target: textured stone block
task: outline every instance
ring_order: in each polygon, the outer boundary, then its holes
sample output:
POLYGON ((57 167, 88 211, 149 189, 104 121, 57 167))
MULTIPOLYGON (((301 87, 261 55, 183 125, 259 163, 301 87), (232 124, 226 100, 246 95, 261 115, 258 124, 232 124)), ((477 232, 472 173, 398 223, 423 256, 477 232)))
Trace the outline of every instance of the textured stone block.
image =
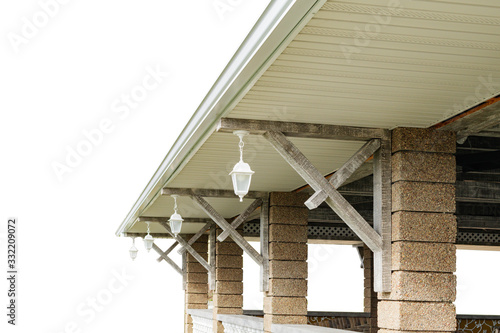
POLYGON ((267 332, 271 332, 272 330, 271 328, 272 324, 288 324, 307 325, 307 317, 305 316, 296 316, 269 314, 265 314, 264 317, 264 331, 267 332))
POLYGON ((226 307, 227 308, 242 308, 243 304, 243 295, 228 295, 214 294, 213 299, 213 303, 214 307, 222 308, 226 307))
POLYGON ((185 333, 193 333, 193 324, 186 324, 185 327, 185 333))
POLYGON ((228 238, 223 242, 217 242, 216 245, 216 251, 217 255, 243 255, 243 250, 235 242, 230 240, 230 238, 228 238))
POLYGON ((269 258, 272 260, 307 260, 307 243, 279 243, 273 242, 269 244, 269 258))
POLYGON ((216 258, 216 267, 229 268, 243 268, 243 258, 242 256, 222 255, 217 255, 216 258))
POLYGON ((410 331, 455 331, 456 327, 456 314, 454 305, 450 303, 416 302, 386 301, 380 301, 378 308, 378 327, 386 329, 410 331))
POLYGON ((307 229, 307 225, 289 225, 271 224, 269 227, 269 242, 292 242, 307 243, 307 236, 308 238, 307 229))
POLYGON ((392 241, 398 241, 403 240, 408 241, 431 242, 445 242, 454 243, 456 239, 457 229, 456 217, 452 214, 415 212, 409 212, 401 211, 393 214, 392 217, 392 241))
POLYGON ((187 308, 190 309, 207 309, 207 304, 201 304, 193 303, 191 304, 187 304, 187 308))
MULTIPOLYGON (((186 262, 189 262, 198 263, 197 259, 195 259, 192 255, 188 253, 186 256, 186 262)), ((206 261, 208 260, 208 253, 199 253, 202 258, 206 261)))
POLYGON ((196 262, 187 262, 186 265, 186 269, 188 273, 206 273, 207 271, 200 263, 196 262))
POLYGON ((455 153, 456 149, 456 136, 454 132, 444 131, 440 131, 432 129, 412 128, 403 128, 397 128, 392 131, 392 152, 403 151, 401 150, 428 152, 449 153, 455 153))
POLYGON ((243 283, 238 281, 217 281, 216 284, 216 293, 221 294, 226 294, 239 295, 243 294, 243 283))
POLYGON ((193 293, 202 294, 207 294, 208 292, 208 284, 206 283, 190 283, 192 282, 188 280, 188 283, 186 284, 186 288, 185 292, 195 294, 193 293))
POLYGON ((269 214, 269 223, 272 224, 300 225, 307 225, 308 221, 308 208, 288 207, 284 207, 276 206, 274 207, 270 207, 269 214))
POLYGON ((221 269, 216 269, 216 280, 219 281, 242 281, 243 279, 243 270, 241 269, 225 268, 219 268, 221 269))
POLYGON ((201 243, 197 241, 191 245, 192 248, 199 253, 204 253, 208 252, 208 244, 206 242, 202 243, 201 243))
POLYGON ((270 206, 293 206, 306 208, 304 202, 308 200, 308 195, 305 193, 283 192, 271 192, 270 195, 270 206))
POLYGON ((264 297, 264 304, 263 308, 265 314, 269 314, 294 315, 307 315, 307 301, 305 297, 264 297))
POLYGON ((213 311, 214 315, 221 314, 227 314, 242 315, 243 313, 243 311, 241 307, 239 308, 230 308, 224 307, 226 308, 214 308, 213 311))
POLYGON ((306 279, 308 275, 308 267, 306 261, 287 261, 271 260, 269 263, 269 272, 270 278, 274 278, 287 279, 287 278, 294 279, 306 279))
POLYGON ((392 293, 386 293, 381 297, 384 299, 418 301, 443 302, 451 302, 455 301, 456 295, 456 276, 450 273, 431 273, 419 272, 397 271, 392 273, 392 281, 391 285, 392 289, 392 293))
POLYGON ((401 182, 403 181, 392 184, 392 211, 411 211, 432 212, 455 213, 455 186, 452 184, 413 182, 401 182))
POLYGON ((208 299, 208 295, 206 294, 192 294, 189 293, 185 294, 185 302, 188 304, 203 304, 207 305, 208 299))
POLYGON ((392 181, 413 181, 432 182, 455 183, 456 179, 456 164, 454 155, 449 154, 416 152, 401 151, 396 153, 392 157, 392 181))
POLYGON ((454 272, 456 269, 456 247, 454 244, 446 243, 430 243, 408 242, 395 242, 392 246, 392 270, 416 271, 427 272, 454 272))
POLYGON ((204 284, 208 282, 208 274, 206 273, 189 273, 188 276, 188 282, 193 283, 202 283, 204 284))
POLYGON ((269 287, 268 296, 300 296, 304 297, 307 296, 307 280, 303 279, 269 279, 269 287))

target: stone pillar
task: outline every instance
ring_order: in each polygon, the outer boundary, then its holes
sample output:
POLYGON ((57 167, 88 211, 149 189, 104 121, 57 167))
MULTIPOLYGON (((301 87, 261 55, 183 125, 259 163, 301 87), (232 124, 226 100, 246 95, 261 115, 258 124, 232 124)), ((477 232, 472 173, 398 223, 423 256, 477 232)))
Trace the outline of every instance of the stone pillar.
POLYGON ((377 295, 373 288, 373 279, 374 275, 373 264, 373 253, 365 244, 363 247, 363 259, 364 281, 364 312, 370 314, 368 321, 369 327, 364 332, 370 333, 374 333, 378 332, 377 319, 377 306, 378 302, 377 295))
POLYGON ((456 268, 456 251, 455 242, 457 229, 455 215, 455 189, 454 184, 456 176, 454 154, 456 145, 454 133, 428 129, 398 128, 392 132, 392 243, 392 292, 379 294, 378 323, 381 333, 424 331, 425 332, 454 332, 456 328, 456 311, 453 303, 456 295, 456 278, 453 273, 456 268))
MULTIPOLYGON (((233 241, 230 236, 223 242, 216 241, 216 287, 213 295, 214 333, 219 333, 224 332, 223 324, 217 320, 217 314, 234 314, 241 315, 243 311, 243 250, 233 241)), ((217 237, 222 233, 222 229, 217 228, 217 237)))
MULTIPOLYGON (((208 301, 208 272, 193 256, 188 253, 186 255, 186 278, 185 301, 185 333, 193 333, 193 324, 191 316, 187 314, 187 309, 207 309, 208 301)), ((192 246, 195 251, 196 251, 206 260, 208 256, 208 235, 202 235, 192 246)), ((194 235, 186 235, 185 239, 188 240, 194 235)))
POLYGON ((271 332, 271 324, 307 324, 307 278, 308 274, 307 267, 307 234, 308 210, 304 203, 307 199, 307 195, 292 193, 271 193, 270 198, 269 225, 269 290, 264 297, 264 332, 271 332))

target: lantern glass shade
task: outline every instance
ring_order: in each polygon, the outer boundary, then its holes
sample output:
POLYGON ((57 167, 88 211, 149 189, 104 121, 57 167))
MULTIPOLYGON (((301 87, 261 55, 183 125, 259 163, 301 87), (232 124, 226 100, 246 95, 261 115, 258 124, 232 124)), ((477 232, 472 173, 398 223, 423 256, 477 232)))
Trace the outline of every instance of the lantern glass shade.
POLYGON ((132 246, 129 251, 131 259, 133 260, 137 257, 138 249, 134 246, 136 245, 132 245, 132 246))
POLYGON ((181 216, 181 215, 176 212, 173 214, 172 214, 169 220, 171 232, 175 234, 176 236, 180 233, 182 225, 183 220, 181 216))
POLYGON ((251 169, 248 163, 246 163, 240 160, 234 167, 230 174, 233 184, 234 191, 236 195, 240 197, 240 203, 244 196, 248 193, 250 186, 252 175, 255 173, 251 169))
POLYGON ((144 237, 144 244, 148 252, 150 251, 153 245, 154 240, 152 236, 149 234, 144 237))

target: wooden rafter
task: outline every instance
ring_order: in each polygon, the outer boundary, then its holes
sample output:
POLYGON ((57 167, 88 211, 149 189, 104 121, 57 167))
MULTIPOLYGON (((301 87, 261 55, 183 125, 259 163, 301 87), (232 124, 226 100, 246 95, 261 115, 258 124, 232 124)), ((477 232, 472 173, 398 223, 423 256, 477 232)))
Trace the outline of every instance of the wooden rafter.
MULTIPOLYGON (((211 221, 209 222, 208 222, 189 240, 187 244, 190 245, 194 244, 203 234, 212 227, 214 223, 211 221)), ((181 254, 186 251, 186 248, 185 247, 181 247, 178 251, 179 254, 181 254)))
POLYGON ((175 248, 179 243, 176 240, 166 251, 162 253, 158 259, 157 257, 157 261, 160 262, 163 260, 163 256, 168 256, 175 248))
MULTIPOLYGON (((166 195, 193 196, 210 197, 229 198, 235 198, 236 196, 233 190, 208 189, 204 189, 180 188, 166 188, 168 187, 162 189, 162 195, 166 195)), ((266 192, 249 191, 245 198, 252 199, 257 199, 262 197, 266 195, 266 192)))
POLYGON ((166 255, 164 253, 154 242, 153 244, 153 248, 159 255, 160 253, 161 258, 167 262, 172 268, 180 274, 182 275, 183 273, 181 268, 172 260, 166 255))
MULTIPOLYGON (((246 221, 251 214, 260 206, 261 206, 263 202, 261 198, 257 198, 259 199, 254 200, 251 205, 246 208, 231 224, 232 228, 237 229, 242 223, 246 221)), ((227 229, 220 234, 217 238, 220 242, 223 242, 230 234, 230 233, 227 229)))
POLYGON ((263 263, 261 266, 261 272, 260 276, 262 280, 260 284, 261 288, 261 292, 265 292, 269 291, 269 195, 268 195, 262 199, 260 219, 260 249, 261 255, 263 259, 263 263))

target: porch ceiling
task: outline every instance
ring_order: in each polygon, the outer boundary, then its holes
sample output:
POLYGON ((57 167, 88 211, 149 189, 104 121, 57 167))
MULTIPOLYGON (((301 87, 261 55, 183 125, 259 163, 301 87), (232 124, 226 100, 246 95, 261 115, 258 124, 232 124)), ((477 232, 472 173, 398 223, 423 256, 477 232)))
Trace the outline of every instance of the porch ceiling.
MULTIPOLYGON (((488 0, 470 2, 465 0, 405 1, 386 1, 355 0, 351 1, 327 1, 264 72, 256 70, 256 75, 232 97, 220 116, 241 118, 385 128, 389 129, 402 126, 417 127, 429 127, 499 94, 500 86, 495 84, 500 76, 500 3, 488 0), (396 8, 387 3, 400 4, 396 8)), ((232 189, 228 174, 238 159, 237 136, 210 131, 203 139, 203 144, 164 185, 168 187, 183 187, 232 189)), ((255 172, 251 189, 257 191, 289 191, 304 185, 303 181, 263 138, 252 136, 246 139, 245 158, 255 172)), ((293 138, 292 140, 323 174, 328 174, 337 169, 361 146, 361 142, 293 138)), ((128 216, 169 216, 173 211, 173 199, 151 194, 152 199, 148 205, 128 216)), ((251 201, 240 202, 235 199, 210 199, 216 209, 227 218, 238 215, 251 201)), ((207 217, 187 199, 183 197, 179 203, 182 217, 207 217)), ((129 221, 123 232, 145 232, 145 224, 129 221)), ((202 225, 185 224, 183 233, 196 232, 202 225)))

